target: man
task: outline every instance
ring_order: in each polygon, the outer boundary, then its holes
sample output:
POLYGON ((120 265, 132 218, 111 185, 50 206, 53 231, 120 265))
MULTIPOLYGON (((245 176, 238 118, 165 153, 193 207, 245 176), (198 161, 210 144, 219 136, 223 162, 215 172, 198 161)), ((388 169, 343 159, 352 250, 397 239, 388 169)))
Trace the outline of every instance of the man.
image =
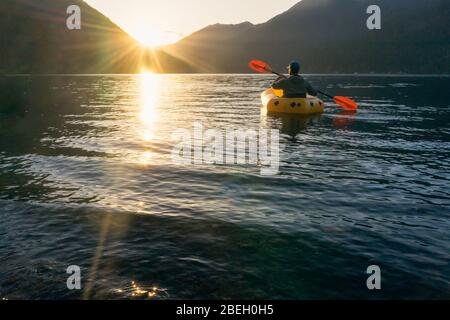
POLYGON ((303 77, 299 75, 300 70, 300 66, 299 62, 293 61, 288 67, 289 73, 289 77, 281 76, 273 83, 272 88, 279 90, 283 90, 283 97, 288 98, 306 98, 308 94, 312 96, 317 96, 318 92, 312 87, 310 83, 306 81, 303 77))

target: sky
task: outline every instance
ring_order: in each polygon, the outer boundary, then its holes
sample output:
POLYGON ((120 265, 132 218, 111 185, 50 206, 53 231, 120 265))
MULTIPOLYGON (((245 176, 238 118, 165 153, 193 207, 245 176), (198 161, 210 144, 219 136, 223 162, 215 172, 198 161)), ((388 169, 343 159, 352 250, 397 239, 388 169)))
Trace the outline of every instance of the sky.
POLYGON ((234 24, 249 21, 253 23, 262 23, 292 7, 298 0, 84 0, 89 4, 101 12, 138 40, 150 46, 154 46, 172 43, 208 25, 219 23, 234 24))

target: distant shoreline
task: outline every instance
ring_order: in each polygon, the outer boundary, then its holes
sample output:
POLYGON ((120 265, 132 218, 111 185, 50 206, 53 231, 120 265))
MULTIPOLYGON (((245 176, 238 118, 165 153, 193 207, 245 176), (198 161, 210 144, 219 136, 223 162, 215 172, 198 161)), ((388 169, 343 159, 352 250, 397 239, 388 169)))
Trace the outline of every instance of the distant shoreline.
MULTIPOLYGON (((360 77, 446 77, 444 78, 450 77, 450 74, 407 74, 403 73, 391 74, 382 74, 384 73, 376 74, 359 73, 347 74, 310 73, 304 73, 303 76, 309 76, 346 77, 353 77, 351 76, 360 77)), ((122 74, 0 74, 0 76, 11 77, 80 77, 96 77, 101 76, 105 77, 112 76, 116 77, 125 76, 123 77, 132 76, 138 76, 143 75, 138 73, 128 74, 122 74)), ((273 75, 260 74, 248 73, 153 73, 156 75, 180 75, 203 76, 248 76, 269 77, 273 77, 273 75)))

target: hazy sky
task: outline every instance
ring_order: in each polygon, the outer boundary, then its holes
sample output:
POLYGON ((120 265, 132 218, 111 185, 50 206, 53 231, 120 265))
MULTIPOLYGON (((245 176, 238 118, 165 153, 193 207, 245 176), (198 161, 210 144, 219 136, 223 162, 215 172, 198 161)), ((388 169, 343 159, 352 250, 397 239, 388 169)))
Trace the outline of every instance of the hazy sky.
POLYGON ((285 11, 300 0, 84 0, 88 3, 106 15, 125 30, 140 40, 152 44, 157 44, 176 40, 210 24, 223 23, 233 24, 248 21, 255 23, 261 23, 266 21, 278 14, 285 11))

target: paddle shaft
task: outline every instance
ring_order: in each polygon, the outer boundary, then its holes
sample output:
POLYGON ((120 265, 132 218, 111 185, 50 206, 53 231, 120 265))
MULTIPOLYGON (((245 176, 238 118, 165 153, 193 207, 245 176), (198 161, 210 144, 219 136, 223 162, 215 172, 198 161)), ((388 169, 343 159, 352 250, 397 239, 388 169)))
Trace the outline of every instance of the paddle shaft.
POLYGON ((280 73, 276 72, 272 70, 271 73, 272 73, 281 77, 287 78, 286 77, 286 76, 280 73))
POLYGON ((323 95, 332 99, 334 99, 334 97, 321 91, 317 91, 318 93, 323 95))

